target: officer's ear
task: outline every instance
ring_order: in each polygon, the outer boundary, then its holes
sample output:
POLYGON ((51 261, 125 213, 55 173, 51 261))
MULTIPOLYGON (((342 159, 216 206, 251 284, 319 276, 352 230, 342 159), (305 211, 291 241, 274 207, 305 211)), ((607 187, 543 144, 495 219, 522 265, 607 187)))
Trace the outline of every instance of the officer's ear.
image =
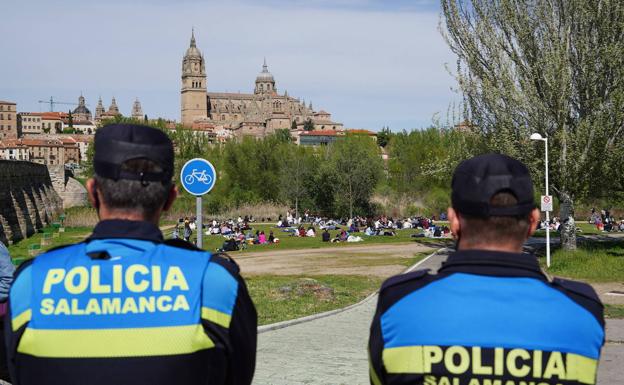
POLYGON ((98 212, 99 208, 99 200, 97 190, 97 186, 96 182, 94 178, 89 178, 86 182, 85 186, 87 190, 87 193, 88 199, 90 203, 98 212))
POLYGON ((449 227, 453 235, 454 239, 458 239, 460 235, 461 230, 460 219, 458 213, 451 207, 450 206, 447 210, 447 216, 449 223, 449 227))
POLYGON ((534 234, 541 219, 541 215, 539 210, 536 208, 534 209, 533 209, 529 215, 529 227, 528 232, 527 239, 531 237, 534 234))
POLYGON ((178 190, 177 186, 174 184, 172 184, 168 195, 167 201, 166 201, 164 206, 163 207, 163 211, 167 211, 171 208, 179 193, 178 190))

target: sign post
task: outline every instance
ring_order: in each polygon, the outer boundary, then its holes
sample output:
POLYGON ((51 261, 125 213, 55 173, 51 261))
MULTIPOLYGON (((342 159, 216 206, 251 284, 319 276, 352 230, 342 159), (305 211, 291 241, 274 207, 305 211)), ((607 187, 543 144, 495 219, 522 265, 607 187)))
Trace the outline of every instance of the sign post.
POLYGON ((202 249, 203 245, 203 219, 202 196, 208 193, 214 187, 216 180, 216 172, 214 166, 207 160, 200 158, 194 158, 185 163, 181 170, 180 177, 181 184, 186 191, 192 195, 196 196, 196 211, 197 247, 202 249))
POLYGON ((550 255, 550 225, 549 220, 550 222, 549 214, 553 209, 553 201, 552 196, 548 195, 542 195, 541 198, 541 211, 545 212, 547 225, 546 230, 546 240, 547 256, 546 254, 547 260, 547 266, 550 267, 551 260, 550 255))

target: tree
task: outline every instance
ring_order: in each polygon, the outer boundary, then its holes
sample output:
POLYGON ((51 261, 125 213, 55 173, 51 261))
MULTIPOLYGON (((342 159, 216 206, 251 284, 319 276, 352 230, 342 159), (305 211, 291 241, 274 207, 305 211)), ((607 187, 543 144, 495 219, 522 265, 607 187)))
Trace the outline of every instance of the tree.
POLYGON ((304 125, 303 129, 306 131, 310 131, 314 130, 314 124, 311 119, 307 119, 304 123, 304 125))
POLYGON ((297 128, 297 123, 294 119, 291 124, 291 130, 296 130, 297 128))
POLYGON ((146 113, 144 116, 144 122, 148 122, 148 117, 146 113))
POLYGON ((290 133, 288 129, 276 129, 274 133, 275 138, 280 142, 287 143, 288 143, 292 142, 292 138, 290 133))
MULTIPOLYGON (((543 181, 543 145, 527 140, 534 131, 549 137, 551 168, 551 190, 558 191, 559 199, 563 200, 564 194, 572 200, 609 195, 624 188, 623 170, 624 156, 624 14, 624 2, 617 0, 587 1, 583 0, 550 1, 542 0, 441 0, 446 26, 445 38, 458 59, 457 78, 467 109, 464 117, 485 136, 489 148, 522 159, 531 169, 536 181, 543 181)), ((575 242, 563 243, 564 248, 576 248, 575 242)))
POLYGON ((391 132, 389 128, 390 127, 383 127, 382 130, 377 133, 377 144, 381 147, 386 147, 390 140, 391 132))
POLYGON ((310 196, 311 189, 318 166, 317 160, 309 148, 291 145, 286 147, 284 157, 283 166, 281 172, 281 189, 283 197, 294 205, 295 209, 295 217, 299 218, 299 212, 300 202, 305 198, 310 196))
POLYGON ((371 196, 381 177, 383 169, 382 160, 377 146, 369 137, 357 136, 348 136, 333 143, 329 147, 329 161, 325 165, 334 176, 334 182, 336 186, 334 198, 337 204, 344 207, 350 218, 354 216, 354 209, 358 208, 361 210, 369 208, 371 196))
POLYGON ((71 110, 69 110, 68 113, 68 127, 73 130, 73 118, 71 110))

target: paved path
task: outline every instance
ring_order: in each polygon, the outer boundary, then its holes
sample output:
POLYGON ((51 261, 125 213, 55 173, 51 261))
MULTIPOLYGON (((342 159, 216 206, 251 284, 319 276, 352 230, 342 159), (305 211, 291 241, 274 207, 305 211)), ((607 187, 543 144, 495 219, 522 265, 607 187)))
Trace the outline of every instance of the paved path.
MULTIPOLYGON (((304 384, 351 385, 368 384, 368 361, 366 351, 370 325, 378 298, 374 296, 361 305, 335 315, 296 325, 260 334, 258 338, 257 366, 254 381, 255 385, 297 385, 304 384)), ((435 271, 447 256, 438 254, 422 262, 419 268, 429 268, 435 271)))
MULTIPOLYGON (((351 385, 368 384, 368 362, 366 352, 370 323, 372 319, 377 300, 376 295, 361 305, 335 315, 288 327, 259 334, 256 373, 254 379, 254 385, 336 385, 347 384, 351 385)), ((607 320, 607 344, 603 350, 599 371, 598 385, 612 385, 624 383, 624 320, 607 320)), ((442 254, 437 254, 422 263, 418 268, 427 268, 436 271, 446 256, 442 254)))

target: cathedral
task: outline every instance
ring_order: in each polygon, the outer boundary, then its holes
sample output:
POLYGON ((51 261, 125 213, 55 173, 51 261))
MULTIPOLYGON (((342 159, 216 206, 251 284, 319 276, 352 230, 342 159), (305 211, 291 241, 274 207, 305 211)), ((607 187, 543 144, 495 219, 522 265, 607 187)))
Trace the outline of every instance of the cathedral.
POLYGON ((269 71, 265 60, 262 70, 256 78, 253 93, 236 93, 208 92, 204 57, 197 47, 194 32, 191 37, 190 46, 187 50, 182 64, 181 113, 181 122, 186 127, 216 130, 230 130, 234 136, 240 137, 248 135, 262 138, 278 129, 289 129, 294 137, 299 135, 307 121, 308 129, 311 125, 318 130, 330 130, 343 131, 343 125, 332 121, 330 114, 324 111, 314 111, 311 101, 308 105, 297 98, 289 96, 287 92, 279 93, 273 76, 269 71))

